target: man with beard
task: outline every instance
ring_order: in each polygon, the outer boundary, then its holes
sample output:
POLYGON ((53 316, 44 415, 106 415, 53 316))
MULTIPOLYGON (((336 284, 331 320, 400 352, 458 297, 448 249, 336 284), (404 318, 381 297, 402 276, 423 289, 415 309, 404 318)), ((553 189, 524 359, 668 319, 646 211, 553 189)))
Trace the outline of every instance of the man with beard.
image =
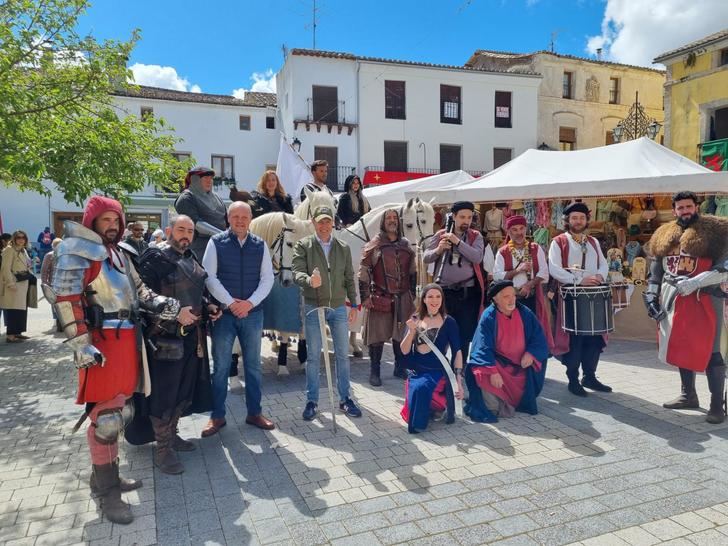
MULTIPOLYGON (((564 209, 564 221, 567 231, 554 238, 549 249, 549 273, 559 283, 563 284, 587 286, 597 286, 604 283, 608 273, 608 264, 597 241, 586 233, 591 212, 584 203, 575 202, 564 209), (568 270, 576 264, 582 270, 578 274, 568 270)), ((612 392, 611 387, 606 386, 597 379, 596 374, 600 353, 606 345, 603 335, 578 335, 567 332, 562 328, 560 313, 561 306, 558 300, 560 295, 557 289, 557 315, 555 323, 554 345, 553 354, 561 357, 562 364, 566 365, 569 391, 573 394, 582 397, 588 395, 583 387, 602 392, 612 392), (583 373, 583 380, 579 382, 580 365, 583 373)))
POLYGON ((182 328, 177 322, 154 317, 150 320, 146 335, 150 349, 150 372, 152 391, 148 399, 148 413, 156 441, 155 464, 163 473, 180 474, 185 470, 178 458, 175 451, 193 451, 196 445, 177 436, 177 428, 180 417, 185 413, 210 411, 212 405, 207 344, 206 319, 217 320, 221 313, 216 304, 212 303, 205 285, 206 273, 189 249, 194 236, 194 224, 188 216, 181 215, 172 219, 168 231, 167 245, 163 248, 151 248, 141 256, 139 274, 143 281, 158 294, 177 299, 182 306, 189 306, 195 317, 193 324, 182 328))
POLYGON ((381 386, 380 367, 385 342, 391 340, 395 359, 394 376, 405 378, 406 374, 401 350, 399 346, 407 321, 414 310, 414 290, 416 283, 416 261, 409 242, 403 235, 398 211, 392 208, 384 212, 380 226, 380 232, 364 246, 358 275, 362 305, 368 310, 363 333, 364 343, 368 346, 370 359, 370 376, 369 381, 372 386, 381 386))
POLYGON ((696 195, 688 190, 673 195, 672 202, 675 221, 659 226, 646 247, 653 258, 648 284, 644 297, 649 316, 658 322, 659 360, 679 368, 681 382, 681 396, 662 405, 668 409, 700 408, 695 386, 695 373, 705 371, 711 396, 710 406, 706 421, 712 424, 722 423, 726 417, 724 404, 725 364, 721 351, 721 336, 725 333, 723 315, 723 295, 719 284, 728 281, 728 220, 712 216, 699 216, 696 195))
POLYGON ((68 339, 67 343, 74 351, 79 383, 77 403, 86 405, 86 411, 76 427, 88 416, 91 423, 86 434, 93 464, 90 488, 100 496, 102 513, 112 522, 126 524, 133 520, 131 509, 121 498, 121 492, 141 487, 141 482, 119 478, 118 437, 124 426, 122 411, 126 401, 137 390, 149 395, 148 373, 144 351, 140 350, 140 333, 137 328, 139 308, 159 314, 162 319, 175 321, 184 326, 192 324, 195 318, 188 307, 181 308, 176 299, 157 295, 144 284, 123 253, 117 248, 124 220, 121 203, 107 197, 95 196, 89 200, 84 212, 82 224, 66 220, 64 228, 65 238, 56 250, 52 287, 43 287, 47 300, 54 305, 57 316, 68 339))
POLYGON ((511 280, 519 303, 529 308, 536 316, 541 324, 550 348, 553 342, 543 285, 549 281, 548 267, 544 251, 538 243, 526 241, 527 220, 523 215, 512 215, 506 221, 507 243, 500 248, 496 254, 493 275, 494 280, 511 280))
POLYGON ((226 208, 222 200, 213 190, 213 178, 215 174, 214 170, 198 166, 188 172, 185 181, 185 189, 175 201, 175 208, 178 214, 189 216, 195 224, 195 235, 190 247, 196 258, 201 262, 210 237, 225 230, 227 226, 226 208))
POLYGON ((305 184, 300 193, 300 201, 302 202, 306 200, 305 190, 307 189, 312 192, 324 191, 329 193, 333 198, 333 194, 326 184, 326 182, 328 175, 328 162, 324 160, 315 160, 310 166, 313 178, 313 181, 305 184))
POLYGON ((456 321, 459 327, 463 360, 467 362, 469 347, 479 319, 484 307, 485 281, 481 265, 484 253, 484 240, 479 231, 471 228, 473 215, 475 208, 472 202, 463 201, 452 204, 452 230, 440 230, 433 236, 423 257, 424 263, 435 263, 435 282, 442 286, 445 296, 445 306, 449 313, 456 321))

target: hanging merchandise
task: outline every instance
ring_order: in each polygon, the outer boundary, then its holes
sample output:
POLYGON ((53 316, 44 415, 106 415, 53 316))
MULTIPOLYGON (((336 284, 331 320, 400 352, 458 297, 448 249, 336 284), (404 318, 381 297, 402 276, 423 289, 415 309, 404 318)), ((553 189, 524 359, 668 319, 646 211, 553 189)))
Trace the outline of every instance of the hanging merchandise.
POLYGON ((624 249, 627 243, 626 234, 625 230, 621 227, 617 227, 612 230, 615 235, 616 243, 616 247, 624 249))
POLYGON ((595 218, 597 221, 601 221, 606 222, 610 220, 610 216, 612 211, 613 203, 611 200, 599 200, 597 203, 595 218))
POLYGON ((550 202, 546 200, 540 200, 537 204, 537 215, 536 222, 537 226, 542 227, 547 227, 551 222, 551 215, 550 202))
POLYGON ((715 196, 706 196, 700 205, 699 208, 700 213, 705 214, 714 214, 716 209, 715 196))
POLYGON ((563 216, 565 207, 563 201, 553 201, 552 206, 552 225, 556 226, 556 228, 560 230, 564 230, 564 221, 563 216))
POLYGON ((728 196, 715 196, 714 199, 716 207, 714 214, 717 216, 728 217, 728 196))
POLYGON ((534 200, 529 200, 524 203, 524 216, 526 220, 529 230, 533 230, 537 224, 536 219, 536 204, 534 200))
POLYGON ((626 244, 625 249, 628 265, 632 267, 634 259, 640 255, 642 249, 640 243, 637 241, 631 241, 626 244))
POLYGON ((511 211, 511 215, 523 215, 525 207, 523 201, 519 199, 520 200, 515 200, 511 202, 509 206, 509 210, 511 211))
POLYGON ((533 236, 533 241, 538 244, 543 248, 545 252, 548 252, 548 248, 550 244, 550 233, 548 227, 540 227, 534 231, 533 236))

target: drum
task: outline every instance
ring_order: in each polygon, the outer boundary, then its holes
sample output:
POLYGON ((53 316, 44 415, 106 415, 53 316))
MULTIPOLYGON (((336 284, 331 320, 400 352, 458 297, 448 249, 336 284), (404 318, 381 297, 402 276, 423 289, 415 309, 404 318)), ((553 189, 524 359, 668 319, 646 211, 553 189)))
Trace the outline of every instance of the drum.
POLYGON ((614 310, 626 308, 629 304, 627 287, 628 289, 628 283, 624 282, 616 282, 610 284, 612 293, 612 306, 614 310))
POLYGON ((561 286, 561 300, 562 328, 566 331, 578 335, 600 335, 614 331, 614 322, 612 304, 612 290, 610 285, 587 286, 571 285, 561 286))

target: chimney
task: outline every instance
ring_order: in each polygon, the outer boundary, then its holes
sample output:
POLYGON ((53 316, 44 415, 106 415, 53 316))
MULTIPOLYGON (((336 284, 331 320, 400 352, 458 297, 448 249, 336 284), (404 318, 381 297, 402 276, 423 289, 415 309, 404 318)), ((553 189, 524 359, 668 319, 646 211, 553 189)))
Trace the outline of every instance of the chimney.
POLYGON ((602 60, 602 48, 597 48, 596 51, 597 60, 600 61, 602 60))

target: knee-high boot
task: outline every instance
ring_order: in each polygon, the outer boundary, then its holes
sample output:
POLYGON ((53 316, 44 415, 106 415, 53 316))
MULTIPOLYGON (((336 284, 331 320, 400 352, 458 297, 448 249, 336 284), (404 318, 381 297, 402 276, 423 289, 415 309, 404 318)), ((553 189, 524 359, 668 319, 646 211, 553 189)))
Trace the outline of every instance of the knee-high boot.
POLYGON ((706 372, 711 398, 709 412, 706 418, 707 422, 713 424, 719 424, 725 421, 726 417, 725 386, 725 364, 720 353, 712 353, 706 372))
POLYGON ((170 474, 180 474, 184 472, 184 468, 178 458, 173 446, 176 433, 174 419, 162 419, 150 416, 155 436, 156 444, 154 456, 154 463, 163 473, 170 474))
POLYGON ((109 521, 120 524, 129 524, 134 520, 130 506, 122 500, 119 473, 119 468, 117 463, 113 462, 112 463, 101 465, 93 465, 94 480, 100 500, 101 508, 104 515, 109 521))
POLYGON ((370 372, 369 383, 373 386, 381 386, 382 384, 380 373, 381 359, 383 352, 383 344, 368 345, 368 349, 370 360, 370 372))
POLYGON ((697 393, 695 389, 695 372, 683 368, 679 368, 681 383, 681 395, 671 401, 664 403, 663 407, 667 409, 692 409, 699 408, 699 402, 697 393))

